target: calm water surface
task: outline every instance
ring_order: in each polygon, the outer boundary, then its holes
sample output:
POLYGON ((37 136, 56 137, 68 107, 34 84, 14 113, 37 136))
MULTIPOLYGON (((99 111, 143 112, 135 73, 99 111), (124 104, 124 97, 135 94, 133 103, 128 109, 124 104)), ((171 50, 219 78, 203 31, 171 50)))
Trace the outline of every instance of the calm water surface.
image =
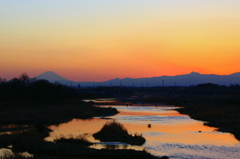
POLYGON ((193 120, 189 116, 180 114, 176 111, 174 106, 128 106, 130 107, 122 106, 111 106, 116 108, 120 113, 114 116, 111 116, 107 118, 94 118, 90 120, 84 120, 74 119, 67 123, 62 124, 58 126, 51 126, 50 128, 54 130, 46 140, 51 141, 56 137, 74 135, 83 135, 91 141, 97 143, 91 147, 98 148, 124 148, 140 150, 145 149, 157 156, 167 155, 171 158, 185 158, 183 159, 191 158, 200 159, 204 158, 219 159, 229 159, 227 158, 235 159, 240 158, 240 142, 234 138, 234 136, 229 133, 216 132, 214 127, 204 126, 202 121, 193 120), (117 142, 109 142, 107 143, 96 140, 92 137, 92 134, 99 131, 106 122, 113 119, 114 119, 122 123, 130 133, 141 133, 147 140, 143 146, 133 146, 117 142), (152 124, 149 129, 148 124, 152 124))

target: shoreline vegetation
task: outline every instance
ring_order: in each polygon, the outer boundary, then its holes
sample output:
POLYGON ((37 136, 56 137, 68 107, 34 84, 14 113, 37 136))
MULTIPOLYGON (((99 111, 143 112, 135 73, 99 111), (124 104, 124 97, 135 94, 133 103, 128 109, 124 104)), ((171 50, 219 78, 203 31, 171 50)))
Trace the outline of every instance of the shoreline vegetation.
POLYGON ((169 157, 157 157, 144 150, 142 151, 122 149, 124 150, 102 149, 100 150, 87 147, 92 144, 83 138, 74 138, 66 139, 62 138, 58 139, 53 142, 48 141, 44 141, 44 138, 49 136, 49 134, 52 130, 48 129, 47 126, 52 125, 57 125, 71 120, 74 118, 83 119, 87 119, 98 116, 107 116, 116 114, 119 112, 114 108, 107 108, 97 107, 90 103, 82 102, 83 99, 94 98, 99 94, 94 95, 87 93, 78 92, 77 88, 72 88, 56 83, 51 83, 45 80, 30 80, 27 74, 22 74, 19 78, 15 78, 9 81, 0 81, 0 132, 0 148, 12 149, 12 154, 5 153, 7 154, 2 158, 9 159, 31 158, 38 159, 67 159, 65 158, 71 159, 80 158, 85 159, 104 158, 122 158, 131 159, 135 158, 162 159, 169 157), (31 154, 27 156, 22 155, 23 152, 27 152, 31 154), (12 131, 12 133, 2 133, 12 131))

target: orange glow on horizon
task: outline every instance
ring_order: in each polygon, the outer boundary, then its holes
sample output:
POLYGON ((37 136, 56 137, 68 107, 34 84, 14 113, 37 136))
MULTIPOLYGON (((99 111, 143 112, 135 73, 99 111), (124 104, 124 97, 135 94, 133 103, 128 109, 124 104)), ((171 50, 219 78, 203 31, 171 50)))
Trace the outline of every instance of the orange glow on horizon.
POLYGON ((96 6, 89 2, 73 2, 73 4, 67 4, 67 9, 65 2, 60 2, 50 7, 43 2, 44 5, 35 6, 35 5, 12 4, 4 3, 5 9, 0 11, 5 16, 0 20, 1 24, 0 29, 0 77, 9 79, 17 76, 23 72, 27 72, 32 77, 36 76, 46 71, 53 71, 66 78, 75 81, 104 81, 116 78, 131 78, 152 77, 166 75, 174 75, 187 74, 193 71, 203 74, 228 74, 239 72, 240 64, 240 50, 239 46, 240 38, 240 21, 239 2, 231 0, 205 3, 200 1, 187 1, 181 2, 181 6, 178 1, 171 3, 152 0, 149 2, 140 2, 136 4, 132 2, 110 2, 107 4, 96 6), (64 15, 58 8, 58 7, 66 11, 64 15), (88 6, 80 9, 75 6, 88 6), (46 6, 51 8, 49 11, 46 6))

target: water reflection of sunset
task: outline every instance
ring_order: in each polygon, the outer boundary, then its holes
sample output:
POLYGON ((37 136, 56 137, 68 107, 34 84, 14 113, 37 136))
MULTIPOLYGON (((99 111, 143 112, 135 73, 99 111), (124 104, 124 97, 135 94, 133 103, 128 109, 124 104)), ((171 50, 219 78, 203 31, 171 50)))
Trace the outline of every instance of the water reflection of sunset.
POLYGON ((62 124, 58 126, 50 126, 50 129, 52 129, 55 131, 50 134, 50 137, 46 138, 46 140, 52 140, 55 138, 60 136, 61 135, 67 135, 72 134, 73 136, 80 135, 87 135, 89 140, 93 142, 97 141, 92 138, 94 137, 91 137, 92 133, 99 131, 107 120, 95 118, 91 119, 84 120, 78 119, 74 119, 71 121, 67 123, 62 124))
POLYGON ((170 142, 175 143, 194 144, 198 144, 213 143, 218 145, 225 144, 237 144, 236 139, 234 139, 233 135, 229 134, 230 133, 212 132, 216 129, 210 127, 204 126, 202 122, 179 123, 171 124, 165 124, 157 123, 151 125, 151 128, 148 128, 147 124, 150 122, 145 122, 146 124, 124 123, 124 125, 127 129, 130 132, 134 133, 136 132, 143 133, 143 136, 147 138, 148 141, 170 142))
MULTIPOLYGON (((239 143, 231 134, 227 133, 216 132, 215 128, 209 127, 204 125, 202 121, 198 121, 190 119, 185 115, 179 114, 177 111, 164 108, 160 108, 152 107, 152 109, 149 109, 150 107, 144 111, 139 111, 141 107, 134 110, 127 107, 119 107, 119 114, 110 118, 115 119, 124 125, 128 131, 128 132, 133 134, 138 133, 143 134, 147 141, 148 142, 154 141, 155 142, 159 142, 191 144, 211 144, 220 145, 222 144, 227 145, 231 145, 239 143), (129 117, 140 117, 144 119, 144 117, 160 117, 164 118, 160 121, 150 121, 146 120, 138 121, 133 121, 129 120, 129 117), (171 120, 173 117, 185 117, 184 120, 171 120), (148 124, 152 124, 149 129, 148 124), (165 120, 170 120, 172 121, 163 121, 165 120)), ((70 133, 74 136, 81 135, 85 135, 90 141, 95 142, 100 142, 92 137, 92 134, 98 132, 102 127, 108 120, 106 119, 93 118, 93 119, 86 120, 74 119, 67 123, 62 124, 58 126, 51 126, 50 128, 54 130, 51 134, 46 140, 51 140, 62 135, 68 136, 70 133)), ((103 148, 103 145, 95 145, 95 148, 103 148)))
POLYGON ((179 113, 177 112, 158 112, 154 111, 150 112, 151 111, 146 112, 142 112, 138 111, 137 112, 129 111, 119 111, 118 115, 127 115, 132 116, 130 115, 139 116, 147 116, 156 115, 160 115, 167 116, 165 115, 175 116, 179 116, 179 113))

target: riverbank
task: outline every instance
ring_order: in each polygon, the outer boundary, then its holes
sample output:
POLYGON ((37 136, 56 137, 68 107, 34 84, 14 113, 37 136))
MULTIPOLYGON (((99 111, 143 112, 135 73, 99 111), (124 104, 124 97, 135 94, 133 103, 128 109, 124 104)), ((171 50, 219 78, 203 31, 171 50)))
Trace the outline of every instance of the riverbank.
MULTIPOLYGON (((39 128, 35 128, 29 131, 20 134, 2 135, 0 137, 0 147, 8 147, 8 145, 12 145, 12 151, 17 154, 18 154, 18 158, 28 158, 23 156, 19 157, 19 153, 26 151, 34 156, 29 158, 40 159, 46 159, 44 158, 53 159, 74 159, 78 158, 85 159, 92 158, 90 159, 109 158, 113 158, 120 159, 124 158, 129 159, 135 158, 146 159, 146 158, 151 159, 160 159, 160 157, 156 157, 152 155, 146 151, 124 150, 120 150, 104 149, 99 150, 87 147, 92 144, 91 143, 82 139, 59 139, 54 142, 47 142, 43 139, 48 136, 51 130, 44 127, 39 128)), ((167 158, 166 156, 161 159, 167 158)), ((10 157, 14 159, 14 156, 10 157)))
POLYGON ((142 98, 140 101, 150 103, 159 103, 169 105, 174 105, 181 108, 175 110, 181 113, 189 115, 192 119, 200 120, 205 122, 204 124, 214 128, 215 126, 217 131, 226 132, 232 133, 236 139, 240 141, 240 103, 239 99, 240 99, 238 94, 229 96, 225 95, 217 95, 213 94, 209 95, 197 95, 193 93, 192 94, 182 95, 166 95, 151 97, 142 98))
MULTIPOLYGON (((124 158, 129 159, 134 158, 147 159, 145 158, 154 159, 159 159, 159 157, 152 156, 151 154, 145 151, 125 150, 119 150, 103 149, 99 150, 87 147, 92 144, 90 142, 77 139, 68 139, 64 140, 60 139, 53 142, 47 142, 42 139, 48 136, 51 130, 44 127, 38 127, 26 132, 18 134, 4 135, 0 135, 0 147, 7 147, 8 145, 12 145, 12 152, 18 153, 27 151, 28 153, 33 154, 34 159, 44 158, 53 159, 57 158, 62 159, 68 158, 69 159, 81 158, 85 159, 92 158, 90 159, 105 158, 120 158, 118 159, 124 158)), ((21 157, 24 158, 26 157, 21 157)))
MULTIPOLYGON (((76 99, 69 100, 66 100, 59 102, 42 103, 24 100, 7 102, 1 103, 0 107, 1 111, 0 113, 1 117, 0 121, 2 128, 2 132, 10 131, 15 132, 11 134, 7 133, 0 135, 0 147, 4 148, 8 148, 11 146, 12 151, 17 153, 26 151, 34 156, 33 158, 50 158, 48 159, 57 158, 66 158, 70 159, 81 158, 127 158, 144 158, 157 159, 161 158, 152 155, 146 151, 126 150, 117 150, 103 149, 99 150, 87 147, 92 144, 90 143, 78 142, 78 139, 66 140, 58 140, 51 142, 44 141, 44 138, 48 136, 51 130, 46 128, 46 126, 60 124, 74 118, 83 119, 87 119, 98 116, 104 116, 113 115, 119 112, 114 108, 109 108, 95 107, 90 103, 80 102, 76 99)), ((19 157, 24 158, 26 157, 19 157)))
POLYGON ((180 113, 189 115, 193 119, 205 121, 205 125, 212 127, 216 127, 217 131, 226 132, 232 133, 235 137, 236 139, 240 141, 240 110, 239 106, 220 105, 204 104, 197 104, 199 105, 193 104, 195 105, 188 105, 181 108, 177 109, 180 113))
POLYGON ((0 112, 1 117, 0 122, 1 125, 13 124, 24 125, 54 125, 69 121, 74 118, 81 119, 91 118, 97 116, 105 116, 117 114, 119 112, 113 108, 102 108, 96 107, 89 103, 82 102, 77 99, 70 99, 68 100, 63 100, 55 102, 49 102, 43 103, 30 100, 19 100, 6 102, 2 102, 0 106, 1 111, 0 112))

